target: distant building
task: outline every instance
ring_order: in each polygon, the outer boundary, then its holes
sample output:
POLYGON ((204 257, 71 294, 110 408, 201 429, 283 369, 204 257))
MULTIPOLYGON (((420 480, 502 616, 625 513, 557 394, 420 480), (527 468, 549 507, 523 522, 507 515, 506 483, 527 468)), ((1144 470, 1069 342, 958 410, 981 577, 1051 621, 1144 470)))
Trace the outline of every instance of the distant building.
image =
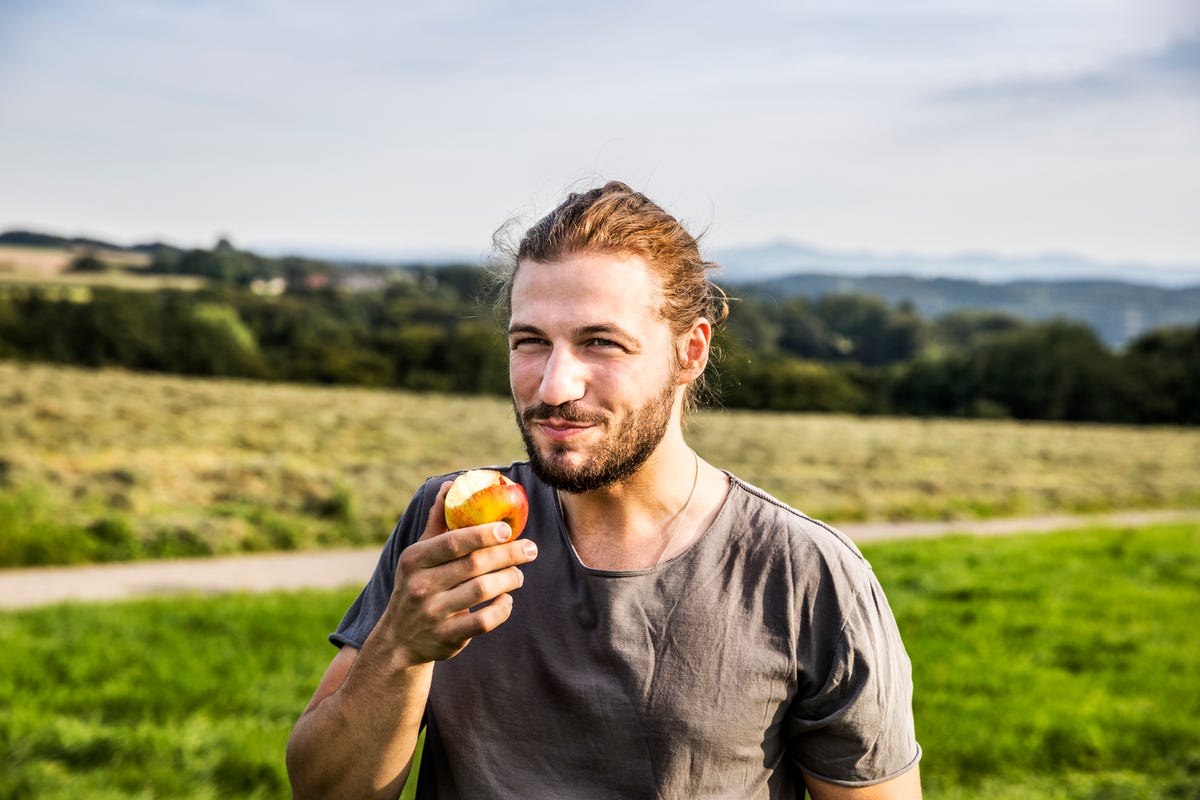
POLYGON ((339 276, 338 287, 346 292, 361 292, 380 291, 386 288, 390 282, 386 276, 379 274, 356 272, 349 272, 339 276))
POLYGON ((257 295, 268 296, 277 296, 281 295, 286 291, 287 285, 286 279, 279 277, 269 279, 255 279, 251 281, 250 286, 251 292, 257 295))

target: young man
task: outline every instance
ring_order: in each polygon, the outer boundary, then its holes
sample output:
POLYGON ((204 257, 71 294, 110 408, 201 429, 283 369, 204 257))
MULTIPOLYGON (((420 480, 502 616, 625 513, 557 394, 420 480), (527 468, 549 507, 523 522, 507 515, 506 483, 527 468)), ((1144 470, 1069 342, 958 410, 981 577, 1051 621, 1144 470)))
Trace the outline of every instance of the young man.
POLYGON ((683 411, 707 364, 714 326, 725 318, 695 241, 674 218, 640 194, 616 182, 570 198, 527 232, 510 263, 508 299, 511 389, 516 417, 530 459, 502 470, 528 490, 530 513, 525 536, 509 543, 503 522, 446 532, 443 502, 450 475, 432 479, 417 493, 388 543, 373 577, 331 638, 340 648, 291 736, 288 763, 295 797, 396 797, 408 774, 420 728, 427 726, 418 790, 422 798, 794 798, 806 791, 816 800, 911 800, 920 796, 909 665, 891 611, 869 566, 847 538, 699 458, 683 437, 683 411))

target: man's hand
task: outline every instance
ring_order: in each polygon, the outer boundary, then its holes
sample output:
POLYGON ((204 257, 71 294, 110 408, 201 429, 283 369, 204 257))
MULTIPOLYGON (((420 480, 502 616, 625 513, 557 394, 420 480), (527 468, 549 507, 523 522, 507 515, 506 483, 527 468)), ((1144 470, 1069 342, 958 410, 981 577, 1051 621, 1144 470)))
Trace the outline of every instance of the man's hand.
POLYGON ((397 797, 408 776, 432 677, 432 662, 454 656, 475 636, 495 628, 509 618, 513 600, 508 593, 522 585, 523 576, 518 566, 536 558, 536 544, 526 539, 501 544, 510 534, 504 522, 446 531, 443 502, 450 485, 445 482, 440 489, 421 538, 402 552, 389 605, 360 651, 348 646, 339 649, 289 740, 287 761, 294 797, 397 797))
POLYGON ((537 555, 536 544, 527 538, 508 542, 511 531, 505 523, 499 522, 447 531, 443 502, 450 485, 447 481, 440 488, 420 539, 405 549, 400 556, 391 600, 380 625, 408 666, 450 658, 464 648, 474 636, 493 630, 509 618, 513 600, 509 593, 522 585, 524 577, 518 566, 532 561, 537 555))

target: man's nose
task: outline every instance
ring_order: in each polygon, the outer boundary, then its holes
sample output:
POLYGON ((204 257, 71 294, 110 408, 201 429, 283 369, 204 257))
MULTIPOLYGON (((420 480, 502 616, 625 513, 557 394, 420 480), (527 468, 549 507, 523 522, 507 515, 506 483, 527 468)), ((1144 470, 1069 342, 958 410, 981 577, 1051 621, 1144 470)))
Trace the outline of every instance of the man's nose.
POLYGON ((584 396, 586 383, 584 366, 567 348, 554 348, 546 362, 539 390, 539 396, 542 402, 550 406, 556 406, 580 399, 584 396))

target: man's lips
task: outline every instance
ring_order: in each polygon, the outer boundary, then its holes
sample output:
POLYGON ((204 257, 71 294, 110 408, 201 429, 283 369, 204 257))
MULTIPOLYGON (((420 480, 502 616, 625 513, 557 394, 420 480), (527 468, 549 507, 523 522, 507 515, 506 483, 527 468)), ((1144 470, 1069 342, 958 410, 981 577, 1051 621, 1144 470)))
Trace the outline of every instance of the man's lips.
POLYGON ((570 422, 555 418, 533 420, 534 423, 546 437, 554 441, 566 441, 571 439, 592 427, 590 423, 570 422))

